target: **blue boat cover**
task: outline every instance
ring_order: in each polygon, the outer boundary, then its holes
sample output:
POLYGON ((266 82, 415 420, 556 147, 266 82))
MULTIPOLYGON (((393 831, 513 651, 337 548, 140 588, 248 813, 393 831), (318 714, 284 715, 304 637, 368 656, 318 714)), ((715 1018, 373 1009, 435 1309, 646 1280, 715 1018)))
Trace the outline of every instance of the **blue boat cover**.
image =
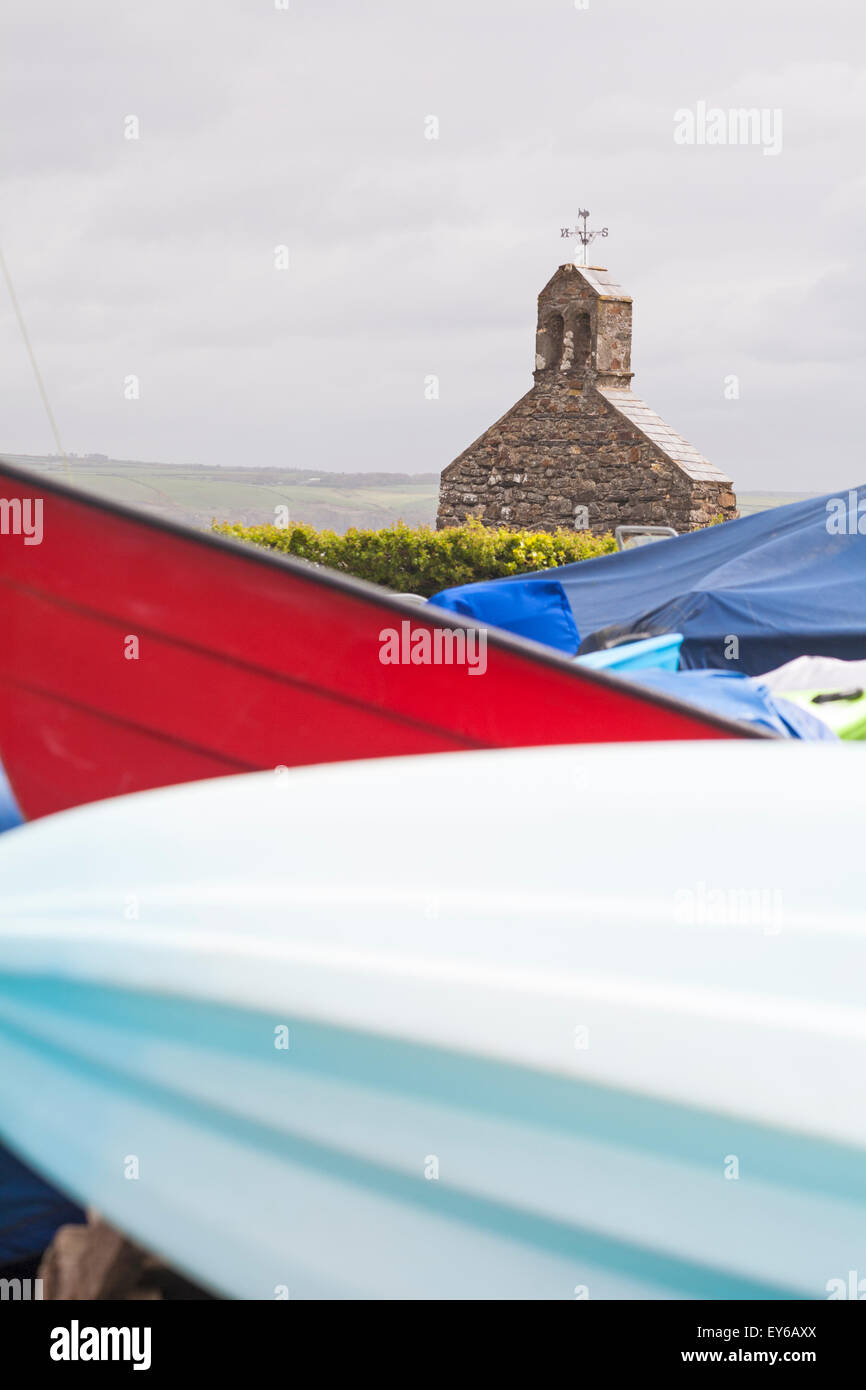
POLYGON ((470 618, 477 617, 482 609, 485 623, 571 654, 577 651, 580 639, 566 592, 558 578, 559 571, 548 571, 538 575, 521 576, 505 581, 498 580, 483 582, 446 591, 430 601, 470 618))
MULTIPOLYGON (((0 1267, 39 1254, 50 1242, 59 1225, 85 1221, 83 1211, 0 1145, 0 1267)), ((0 764, 0 833, 20 824, 22 819, 4 771, 0 764)))
POLYGON ((866 658, 866 484, 858 488, 809 499, 652 544, 539 573, 442 591, 430 602, 513 632, 507 602, 511 593, 515 618, 523 623, 528 591, 534 583, 547 585, 548 616, 544 604, 534 606, 531 635, 564 651, 577 651, 573 636, 568 647, 561 611, 561 596, 548 588, 554 576, 565 595, 580 638, 614 625, 648 635, 683 632, 681 666, 761 674, 805 653, 853 660, 866 658))
POLYGON ((22 818, 1 763, 0 765, 0 833, 22 823, 22 818))
POLYGON ((50 1242, 60 1225, 85 1222, 87 1216, 81 1207, 70 1200, 23 1163, 6 1148, 0 1144, 0 1275, 2 1267, 40 1254, 50 1242))
POLYGON ((837 736, 824 721, 779 695, 774 695, 761 681, 735 672, 710 670, 696 671, 669 671, 658 669, 639 669, 616 674, 664 694, 672 695, 721 716, 752 724, 786 738, 837 741, 837 736))

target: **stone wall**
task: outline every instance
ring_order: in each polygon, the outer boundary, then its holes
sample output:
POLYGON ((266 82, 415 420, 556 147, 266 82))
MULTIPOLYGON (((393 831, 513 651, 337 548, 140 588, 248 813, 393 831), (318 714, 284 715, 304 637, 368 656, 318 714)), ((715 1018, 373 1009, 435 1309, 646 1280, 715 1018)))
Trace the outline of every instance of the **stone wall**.
POLYGON ((472 515, 490 525, 547 530, 575 526, 576 508, 587 508, 588 529, 600 533, 621 524, 664 524, 682 531, 698 527, 721 515, 726 520, 736 515, 736 500, 729 483, 693 481, 596 391, 592 370, 581 380, 551 378, 546 371, 539 371, 535 386, 502 419, 443 471, 437 526, 461 525, 472 515))

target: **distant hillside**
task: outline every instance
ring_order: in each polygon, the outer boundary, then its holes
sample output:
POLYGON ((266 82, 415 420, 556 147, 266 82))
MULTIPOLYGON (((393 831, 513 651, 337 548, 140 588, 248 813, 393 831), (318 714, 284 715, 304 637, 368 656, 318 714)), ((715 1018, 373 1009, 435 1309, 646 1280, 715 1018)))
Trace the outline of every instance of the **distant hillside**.
POLYGON ((775 507, 822 495, 819 491, 813 492, 781 492, 777 493, 757 492, 745 492, 737 494, 740 513, 744 516, 775 507))
POLYGON ((288 507, 290 519, 343 532, 351 527, 377 528, 401 519, 411 526, 434 522, 439 482, 438 474, 342 473, 311 470, 249 467, 232 469, 117 460, 93 456, 70 459, 68 467, 61 458, 3 454, 10 462, 45 472, 108 499, 200 527, 209 527, 213 519, 253 525, 274 522, 277 507, 288 507))
MULTIPOLYGON (((251 525, 273 522, 277 507, 288 507, 290 519, 343 532, 351 527, 378 528, 400 519, 410 525, 434 525, 440 476, 435 473, 348 473, 264 467, 221 468, 109 459, 100 455, 70 458, 68 465, 59 457, 0 454, 11 462, 40 471, 48 472, 98 495, 206 529, 214 519, 251 525)), ((737 495, 743 516, 816 494, 748 492, 737 495)))

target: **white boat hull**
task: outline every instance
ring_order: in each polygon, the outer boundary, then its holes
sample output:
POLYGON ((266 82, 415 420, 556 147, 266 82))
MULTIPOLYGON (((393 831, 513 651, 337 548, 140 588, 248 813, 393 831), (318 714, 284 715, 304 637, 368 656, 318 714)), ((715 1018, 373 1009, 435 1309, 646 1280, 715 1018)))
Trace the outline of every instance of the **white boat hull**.
POLYGON ((866 947, 859 862, 864 795, 857 748, 742 743, 527 750, 398 760, 232 778, 102 803, 16 830, 0 839, 0 1128, 5 1139, 62 1186, 215 1291, 242 1298, 826 1298, 861 1260, 866 1238, 866 1008, 866 947))

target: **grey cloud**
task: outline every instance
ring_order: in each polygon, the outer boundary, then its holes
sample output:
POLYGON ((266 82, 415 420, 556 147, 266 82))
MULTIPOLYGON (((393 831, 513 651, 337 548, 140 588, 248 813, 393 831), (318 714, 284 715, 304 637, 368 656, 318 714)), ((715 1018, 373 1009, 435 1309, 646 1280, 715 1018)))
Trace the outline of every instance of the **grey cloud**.
MULTIPOLYGON (((68 447, 125 456, 222 463, 263 461, 327 468, 440 469, 530 385, 535 295, 569 251, 558 230, 584 204, 612 233, 599 252, 635 297, 635 387, 743 487, 819 488, 826 478, 818 442, 853 482, 863 468, 848 402, 858 394, 862 354, 864 184, 858 179, 866 68, 857 58, 865 24, 847 0, 733 3, 710 9, 679 0, 594 0, 581 12, 568 0, 440 0, 436 5, 294 1, 288 14, 234 0, 128 3, 6 0, 2 22, 3 242, 68 447), (673 143, 673 111, 697 102, 783 108, 784 150, 775 160, 752 148, 680 148, 673 143), (723 402, 720 382, 731 371, 743 377, 740 402, 723 402), (142 376, 142 400, 124 402, 121 381, 131 371, 142 376), (141 141, 122 140, 123 116, 140 115, 141 141), (440 375, 440 401, 423 400, 423 375, 440 375), (291 270, 273 270, 273 247, 290 245, 291 270), (424 140, 425 115, 440 117, 440 140, 424 140)), ((5 384, 2 448, 27 452, 48 447, 47 431, 10 310, 0 296, 0 366, 5 384)))

